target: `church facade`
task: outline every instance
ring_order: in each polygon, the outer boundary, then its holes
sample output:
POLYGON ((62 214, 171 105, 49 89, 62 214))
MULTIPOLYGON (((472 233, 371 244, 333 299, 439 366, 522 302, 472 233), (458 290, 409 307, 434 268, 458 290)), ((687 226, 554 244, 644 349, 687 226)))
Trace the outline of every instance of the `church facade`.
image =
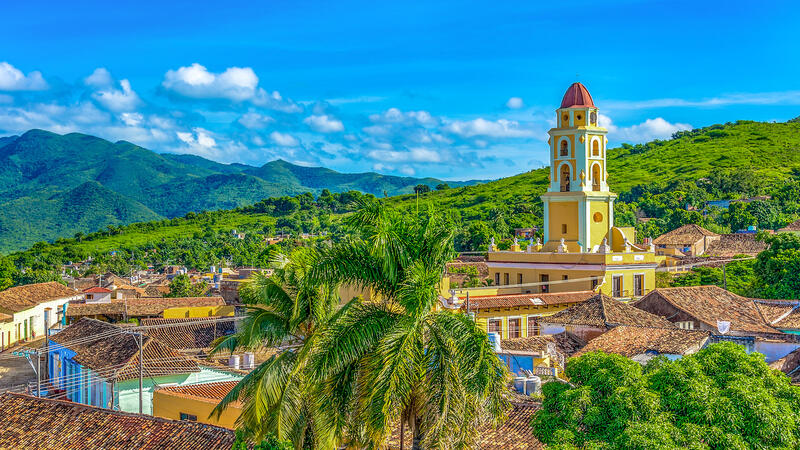
POLYGON ((641 297, 655 288, 655 268, 660 264, 652 243, 636 244, 634 228, 614 227, 614 202, 617 196, 609 190, 606 163, 607 130, 598 124, 598 111, 587 89, 580 83, 574 83, 568 88, 556 113, 556 127, 549 130, 550 168, 548 191, 542 195, 544 214, 544 242, 530 242, 523 251, 517 242, 509 251, 499 251, 492 243, 488 255, 489 274, 499 294, 551 293, 592 290, 620 299, 628 299, 641 297))

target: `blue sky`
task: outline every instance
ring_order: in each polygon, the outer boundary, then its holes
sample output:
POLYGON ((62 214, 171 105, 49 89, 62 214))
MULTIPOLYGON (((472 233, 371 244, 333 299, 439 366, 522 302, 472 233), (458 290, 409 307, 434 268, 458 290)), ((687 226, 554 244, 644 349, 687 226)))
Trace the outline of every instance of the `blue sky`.
POLYGON ((321 1, 219 2, 144 0, 133 2, 5 2, 0 30, 0 135, 18 134, 31 128, 91 133, 114 141, 124 139, 160 152, 192 153, 223 162, 240 162, 258 165, 277 158, 349 172, 373 170, 390 174, 440 177, 446 179, 495 178, 527 171, 546 163, 546 134, 565 88, 576 79, 587 85, 610 131, 611 145, 669 137, 676 130, 741 119, 781 121, 800 115, 800 56, 797 33, 800 6, 795 2, 681 2, 439 2, 321 1))

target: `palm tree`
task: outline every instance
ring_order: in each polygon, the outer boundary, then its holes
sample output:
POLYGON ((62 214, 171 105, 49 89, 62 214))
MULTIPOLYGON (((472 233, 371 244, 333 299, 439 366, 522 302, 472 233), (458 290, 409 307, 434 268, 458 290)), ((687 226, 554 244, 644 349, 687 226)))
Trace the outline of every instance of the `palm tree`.
POLYGON ((462 448, 474 443, 477 425, 489 420, 496 424, 503 419, 508 404, 506 399, 508 372, 490 347, 487 335, 466 315, 436 308, 445 264, 453 258, 453 232, 435 213, 400 216, 377 201, 366 201, 346 222, 355 235, 322 251, 310 275, 329 284, 340 283, 357 287, 371 294, 374 300, 353 299, 345 304, 328 323, 317 340, 312 359, 314 377, 318 382, 316 397, 319 423, 352 445, 362 448, 381 447, 396 424, 409 424, 413 433, 413 448, 462 448))
POLYGON ((314 383, 309 376, 309 354, 322 326, 334 311, 339 300, 336 290, 325 284, 310 284, 306 276, 313 264, 313 255, 307 248, 293 251, 290 257, 278 256, 275 261, 276 271, 271 277, 259 273, 241 289, 240 295, 248 310, 248 314, 237 333, 220 340, 212 352, 279 348, 277 352, 242 379, 214 410, 217 417, 232 403, 241 401, 243 406, 237 426, 257 442, 271 434, 280 440, 290 440, 298 450, 305 445, 313 445, 319 448, 333 448, 335 436, 316 426, 314 402, 310 395, 314 383))

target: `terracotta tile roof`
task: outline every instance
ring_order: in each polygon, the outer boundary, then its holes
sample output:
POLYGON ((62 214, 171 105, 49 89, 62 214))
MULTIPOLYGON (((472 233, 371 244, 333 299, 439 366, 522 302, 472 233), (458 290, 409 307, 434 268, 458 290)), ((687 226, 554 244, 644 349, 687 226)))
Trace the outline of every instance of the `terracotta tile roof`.
POLYGON ((207 319, 201 318, 177 318, 173 319, 157 318, 147 318, 141 320, 141 326, 163 325, 167 324, 172 325, 168 327, 147 329, 146 334, 173 348, 182 350, 207 348, 217 338, 234 333, 234 322, 211 322, 207 319))
POLYGON ((800 329, 800 301, 796 300, 765 300, 755 299, 754 302, 757 308, 766 322, 773 327, 781 329, 800 329))
POLYGON ((586 345, 585 341, 573 334, 565 331, 554 335, 545 335, 520 338, 505 339, 501 341, 501 347, 504 352, 510 351, 513 352, 536 353, 542 354, 547 352, 549 345, 553 345, 555 350, 567 356, 570 356, 586 345))
MULTIPOLYGON (((108 379, 125 380, 139 377, 139 354, 138 337, 120 327, 104 322, 87 318, 82 319, 50 337, 51 341, 70 349, 77 354, 72 358, 78 363, 100 373, 103 378, 108 379)), ((197 362, 181 354, 162 343, 148 336, 143 337, 144 372, 150 376, 193 373, 200 370, 197 362)))
POLYGON ((737 255, 749 255, 754 256, 768 248, 765 242, 757 240, 754 234, 737 233, 735 234, 724 234, 720 235, 720 239, 712 242, 703 255, 726 257, 733 257, 737 255))
MULTIPOLYGON (((498 427, 494 429, 487 425, 480 427, 476 448, 483 450, 519 450, 542 449, 546 447, 534 435, 530 422, 534 414, 541 406, 537 403, 525 401, 513 403, 508 415, 508 419, 498 427)), ((393 450, 400 449, 399 425, 394 431, 388 442, 388 448, 393 450)), ((412 433, 407 425, 403 436, 404 448, 411 449, 412 433)))
POLYGON ((781 228, 776 231, 781 232, 795 232, 800 231, 800 219, 797 220, 789 224, 785 227, 781 228))
POLYGON ((615 300, 603 294, 596 294, 595 296, 584 302, 542 319, 543 322, 555 324, 592 326, 598 328, 606 328, 621 325, 646 326, 653 327, 675 327, 672 323, 661 317, 634 307, 629 304, 615 300))
POLYGON ((147 316, 160 316, 167 308, 209 306, 224 306, 226 301, 221 297, 214 297, 148 297, 121 299, 113 299, 108 303, 80 303, 70 304, 67 309, 67 317, 80 317, 96 315, 124 315, 136 317, 147 316))
POLYGON ((661 328, 618 326, 595 338, 573 356, 579 356, 587 352, 596 351, 619 354, 627 357, 631 357, 649 352, 655 352, 659 354, 668 354, 683 355, 699 351, 709 338, 711 332, 703 331, 690 331, 674 327, 670 328, 661 328))
POLYGON ((110 293, 113 292, 109 289, 104 288, 104 287, 95 286, 90 288, 83 290, 84 293, 110 293))
POLYGON ((688 287, 657 288, 643 297, 633 305, 636 306, 659 299, 668 303, 710 327, 717 329, 717 321, 730 321, 730 330, 735 331, 753 333, 781 333, 767 324, 752 300, 737 295, 717 286, 692 286, 688 287))
POLYGON ((72 297, 80 295, 78 291, 63 285, 57 282, 47 282, 24 285, 9 288, 0 292, 0 312, 10 314, 26 310, 42 303, 58 299, 72 297))
POLYGON ((0 448, 47 449, 139 449, 148 450, 176 448, 193 449, 230 449, 235 439, 234 432, 225 428, 189 421, 180 421, 109 410, 61 400, 43 399, 20 394, 5 393, 0 398, 0 448))
POLYGON ((181 386, 171 386, 158 389, 159 392, 168 393, 175 396, 189 398, 217 403, 221 400, 237 385, 239 381, 226 381, 222 382, 218 382, 197 384, 181 386))
POLYGON ((0 322, 6 323, 7 322, 12 322, 13 320, 13 316, 8 314, 0 313, 0 322))
POLYGON ((800 384, 800 349, 796 349, 784 357, 770 363, 769 366, 774 369, 779 370, 788 375, 794 384, 800 384))
POLYGON ((584 302, 596 294, 591 291, 576 291, 572 292, 541 294, 531 294, 503 295, 479 297, 470 296, 470 308, 498 308, 543 305, 553 305, 584 302))
POLYGON ((719 236, 719 235, 695 224, 688 224, 661 235, 654 239, 653 243, 659 245, 665 245, 663 244, 673 245, 692 244, 700 240, 705 236, 719 236))
POLYGON ((170 290, 169 286, 165 285, 160 285, 152 284, 147 286, 146 285, 144 292, 146 296, 153 297, 162 297, 169 294, 170 290))

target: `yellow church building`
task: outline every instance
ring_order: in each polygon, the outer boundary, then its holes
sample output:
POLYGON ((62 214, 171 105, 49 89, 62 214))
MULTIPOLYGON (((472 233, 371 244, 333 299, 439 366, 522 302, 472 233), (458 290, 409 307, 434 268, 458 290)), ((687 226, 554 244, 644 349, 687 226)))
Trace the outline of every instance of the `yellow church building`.
POLYGON ((544 242, 530 243, 524 251, 516 241, 509 251, 499 251, 493 242, 489 248, 487 265, 498 294, 553 293, 592 290, 623 300, 641 297, 655 288, 655 270, 663 257, 657 257, 652 242, 636 245, 634 228, 614 227, 614 202, 617 196, 609 190, 606 163, 607 130, 598 124, 598 110, 585 86, 575 82, 568 88, 556 113, 556 127, 549 130, 550 165, 549 188, 542 196, 544 211, 544 242))

